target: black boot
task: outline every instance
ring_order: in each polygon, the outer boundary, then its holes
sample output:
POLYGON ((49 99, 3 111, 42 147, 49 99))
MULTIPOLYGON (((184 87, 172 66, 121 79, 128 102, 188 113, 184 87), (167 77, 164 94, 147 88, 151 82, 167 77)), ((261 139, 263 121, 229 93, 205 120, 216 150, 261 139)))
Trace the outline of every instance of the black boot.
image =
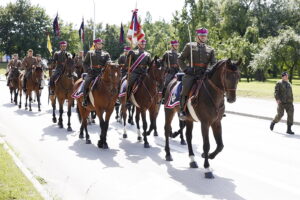
POLYGON ((83 98, 82 106, 85 107, 88 105, 87 95, 84 95, 83 98))
POLYGON ((271 122, 270 126, 270 130, 273 131, 275 124, 274 122, 271 122))
POLYGON ((181 96, 180 99, 180 108, 179 119, 183 121, 186 120, 186 116, 187 116, 186 112, 184 110, 185 105, 187 97, 188 96, 181 96))
POLYGON ((285 133, 289 134, 294 135, 294 133, 291 129, 291 126, 293 125, 288 125, 287 128, 287 132, 285 133))

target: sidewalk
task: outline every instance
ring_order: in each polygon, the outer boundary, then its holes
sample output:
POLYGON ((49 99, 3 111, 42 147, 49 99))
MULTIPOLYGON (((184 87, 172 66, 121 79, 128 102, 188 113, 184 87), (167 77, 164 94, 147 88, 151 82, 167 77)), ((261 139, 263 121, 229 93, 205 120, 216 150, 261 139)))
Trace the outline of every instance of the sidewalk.
MULTIPOLYGON (((253 98, 237 97, 237 101, 234 103, 230 104, 226 102, 226 108, 225 106, 226 113, 235 114, 249 117, 253 117, 262 119, 269 120, 271 121, 275 116, 277 112, 277 104, 275 100, 257 99, 253 98)), ((294 124, 296 125, 300 125, 300 103, 294 103, 294 124)), ((286 111, 281 121, 282 122, 286 122, 287 116, 286 111)))

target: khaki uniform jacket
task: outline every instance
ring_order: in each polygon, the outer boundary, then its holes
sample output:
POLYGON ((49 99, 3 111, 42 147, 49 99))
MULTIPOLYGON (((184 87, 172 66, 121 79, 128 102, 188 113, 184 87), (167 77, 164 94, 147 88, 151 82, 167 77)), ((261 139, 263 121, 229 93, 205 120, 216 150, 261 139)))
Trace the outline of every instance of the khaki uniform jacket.
POLYGON ((286 81, 281 80, 276 83, 274 95, 276 100, 280 100, 283 103, 293 103, 293 98, 292 85, 287 81, 286 81))

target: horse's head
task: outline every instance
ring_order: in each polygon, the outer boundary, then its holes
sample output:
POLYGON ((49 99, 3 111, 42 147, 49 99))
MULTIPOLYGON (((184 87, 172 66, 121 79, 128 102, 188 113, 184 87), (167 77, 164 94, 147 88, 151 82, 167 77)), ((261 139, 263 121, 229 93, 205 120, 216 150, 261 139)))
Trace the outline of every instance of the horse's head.
POLYGON ((103 79, 111 81, 117 83, 120 81, 120 66, 118 64, 111 62, 107 62, 105 68, 103 76, 103 79))
POLYGON ((231 103, 235 102, 236 98, 236 91, 238 82, 240 78, 240 72, 238 68, 242 61, 242 59, 238 59, 240 60, 236 62, 232 62, 231 59, 227 59, 225 63, 222 79, 223 79, 223 84, 226 94, 227 102, 231 103))
POLYGON ((38 66, 34 66, 32 69, 32 75, 33 79, 35 79, 38 83, 41 79, 42 81, 43 75, 43 71, 42 67, 38 66))
POLYGON ((75 69, 75 67, 74 54, 73 57, 69 57, 68 54, 65 54, 66 58, 64 69, 64 73, 67 77, 71 79, 72 77, 73 79, 73 73, 75 69))
POLYGON ((155 56, 151 63, 151 65, 149 69, 149 70, 148 74, 149 72, 150 77, 158 83, 158 85, 162 85, 164 81, 165 72, 165 68, 163 67, 163 63, 161 59, 157 56, 155 56))
POLYGON ((236 98, 236 92, 237 86, 240 76, 240 72, 238 68, 242 61, 241 59, 237 62, 232 62, 231 59, 229 59, 225 60, 219 61, 209 74, 209 76, 213 83, 219 88, 218 90, 225 92, 226 98, 227 98, 227 102, 231 103, 235 102, 236 98))

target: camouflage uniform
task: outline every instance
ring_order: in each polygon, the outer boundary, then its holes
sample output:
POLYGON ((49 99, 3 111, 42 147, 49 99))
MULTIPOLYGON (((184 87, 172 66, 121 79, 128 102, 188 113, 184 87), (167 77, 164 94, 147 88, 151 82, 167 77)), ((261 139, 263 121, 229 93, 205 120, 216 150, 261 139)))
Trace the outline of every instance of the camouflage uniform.
POLYGON ((56 52, 55 52, 53 57, 53 61, 55 64, 56 65, 54 73, 51 77, 49 83, 51 88, 55 87, 54 86, 54 81, 62 74, 64 65, 66 60, 69 56, 70 59, 72 56, 69 52, 65 51, 58 51, 56 52))
POLYGON ((164 92, 170 82, 175 76, 175 74, 179 72, 180 70, 178 63, 178 57, 181 55, 176 50, 172 49, 173 50, 167 51, 165 53, 162 59, 164 67, 167 68, 167 72, 164 84, 164 88, 163 95, 164 93, 164 92))
POLYGON ((124 54, 122 54, 118 59, 118 63, 120 66, 124 66, 126 67, 122 67, 121 70, 121 76, 123 79, 124 75, 125 77, 128 71, 128 64, 126 62, 126 57, 128 57, 124 54))
POLYGON ((277 111, 277 115, 275 117, 273 121, 273 123, 275 123, 279 122, 284 114, 284 110, 286 110, 287 114, 287 125, 289 126, 293 125, 293 117, 294 113, 293 98, 292 85, 287 81, 279 80, 281 81, 278 81, 275 87, 275 94, 274 92, 275 99, 280 101, 280 103, 278 103, 277 111))
POLYGON ((13 59, 12 61, 11 59, 7 66, 8 71, 7 82, 7 86, 8 86, 10 81, 13 76, 18 76, 19 74, 19 70, 21 69, 22 65, 22 64, 21 60, 17 60, 13 59))
POLYGON ((130 97, 131 92, 133 85, 140 77, 142 75, 146 74, 147 72, 148 67, 150 67, 151 61, 151 55, 143 49, 137 49, 139 50, 131 51, 130 51, 127 57, 126 62, 127 63, 129 63, 129 59, 131 56, 131 65, 129 66, 132 66, 142 53, 146 53, 146 55, 141 61, 139 64, 130 74, 128 82, 128 87, 127 96, 130 97))
POLYGON ((23 88, 26 92, 26 88, 27 80, 30 76, 32 71, 32 67, 37 65, 37 61, 36 57, 27 56, 23 59, 22 64, 22 68, 25 69, 25 74, 23 80, 23 88))
POLYGON ((88 73, 86 77, 85 76, 84 89, 84 97, 83 106, 87 106, 87 99, 88 89, 91 82, 94 79, 101 74, 107 62, 111 62, 110 54, 107 52, 101 49, 97 49, 95 50, 89 51, 85 57, 83 64, 84 64, 84 71, 88 73))

